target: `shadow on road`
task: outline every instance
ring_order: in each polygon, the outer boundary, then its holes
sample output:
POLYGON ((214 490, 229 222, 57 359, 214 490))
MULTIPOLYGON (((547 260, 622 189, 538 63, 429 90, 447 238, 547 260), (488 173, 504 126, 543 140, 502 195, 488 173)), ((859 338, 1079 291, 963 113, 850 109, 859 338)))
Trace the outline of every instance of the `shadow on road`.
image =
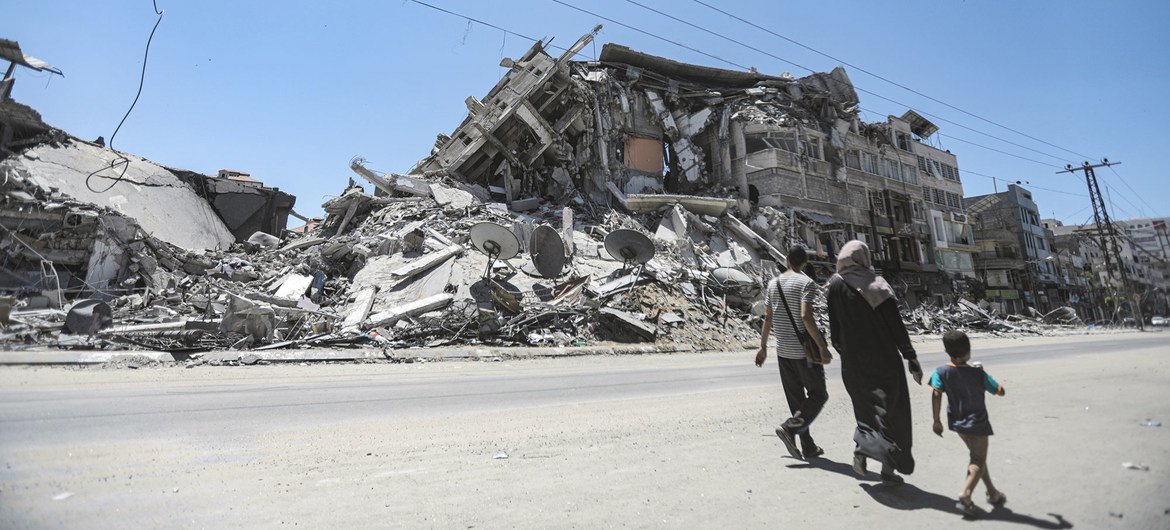
MULTIPOLYGON (((813 458, 798 464, 788 465, 787 467, 791 469, 817 469, 847 476, 853 478, 858 478, 851 464, 840 463, 824 458, 813 458)), ((879 474, 868 472, 861 480, 876 481, 880 480, 879 474)))
MULTIPOLYGON (((876 501, 885 506, 900 510, 932 509, 964 517, 963 512, 956 505, 957 501, 953 498, 922 490, 910 483, 897 486, 887 486, 871 484, 862 484, 861 488, 876 501)), ((1063 518, 1060 514, 1047 513, 1053 520, 1037 518, 1029 515, 1016 513, 1004 506, 996 506, 989 512, 981 510, 974 519, 992 521, 1000 521, 1025 525, 1046 529, 1062 529, 1073 528, 1072 524, 1063 518)))

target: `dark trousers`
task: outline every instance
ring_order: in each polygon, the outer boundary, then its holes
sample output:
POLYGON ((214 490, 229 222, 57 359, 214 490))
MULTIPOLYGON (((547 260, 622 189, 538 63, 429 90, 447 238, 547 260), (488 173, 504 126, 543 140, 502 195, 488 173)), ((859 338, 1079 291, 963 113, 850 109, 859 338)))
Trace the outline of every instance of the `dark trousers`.
POLYGON ((800 437, 803 451, 808 452, 814 448, 815 444, 808 428, 820 413, 828 399, 824 369, 823 365, 809 363, 803 359, 789 359, 778 356, 779 370, 782 384, 789 407, 794 416, 783 424, 800 437))

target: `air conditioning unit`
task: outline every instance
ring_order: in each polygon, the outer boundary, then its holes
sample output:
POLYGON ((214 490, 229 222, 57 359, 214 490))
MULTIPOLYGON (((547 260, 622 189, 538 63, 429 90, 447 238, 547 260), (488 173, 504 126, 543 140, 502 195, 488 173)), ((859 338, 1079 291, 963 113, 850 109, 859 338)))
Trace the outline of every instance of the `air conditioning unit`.
POLYGON ((968 219, 967 218, 967 214, 961 213, 951 212, 950 215, 952 221, 958 223, 967 223, 968 219))

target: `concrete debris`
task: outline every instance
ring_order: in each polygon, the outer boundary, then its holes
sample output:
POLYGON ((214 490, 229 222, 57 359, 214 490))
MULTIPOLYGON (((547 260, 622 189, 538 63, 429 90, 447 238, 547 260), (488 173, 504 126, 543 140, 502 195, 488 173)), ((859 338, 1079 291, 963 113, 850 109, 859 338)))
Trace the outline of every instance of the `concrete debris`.
MULTIPOLYGON (((374 172, 356 157, 349 168, 372 186, 369 192, 352 180, 322 206, 325 216, 294 230, 283 229, 295 199, 238 171, 224 170, 214 177, 171 169, 73 138, 42 123, 36 113, 9 100, 0 115, 11 134, 0 154, 0 249, 6 259, 0 277, 0 343, 5 349, 44 346, 158 350, 195 356, 211 351, 200 363, 256 364, 260 357, 242 350, 359 347, 388 349, 459 344, 582 346, 613 341, 686 344, 699 350, 750 347, 758 341, 764 287, 786 264, 782 249, 828 226, 810 273, 823 282, 839 239, 838 216, 793 209, 757 196, 757 184, 774 197, 804 182, 750 169, 763 158, 792 158, 802 171, 844 174, 842 135, 857 123, 858 99, 842 69, 798 79, 688 65, 607 43, 598 62, 573 62, 572 56, 592 41, 595 30, 556 58, 539 42, 518 59, 505 60, 509 72, 482 98, 467 98, 468 117, 452 133, 439 136, 433 151, 404 174, 374 172), (656 253, 643 267, 630 268, 604 250, 605 235, 623 228, 650 236, 656 253), (486 220, 517 234, 521 249, 517 257, 499 261, 473 249, 468 230, 486 220), (541 277, 532 255, 562 251, 565 265, 556 277, 541 277), (527 249, 533 231, 544 224, 562 238, 564 248, 527 249), (125 156, 125 175, 105 168, 125 156)), ((905 311, 906 323, 917 333, 937 333, 950 329, 1030 333, 1081 325, 1074 309, 1061 308, 1039 317, 1001 316, 988 305, 958 299, 944 307, 922 305, 905 311)), ((866 196, 850 195, 849 201, 868 205, 866 196)))

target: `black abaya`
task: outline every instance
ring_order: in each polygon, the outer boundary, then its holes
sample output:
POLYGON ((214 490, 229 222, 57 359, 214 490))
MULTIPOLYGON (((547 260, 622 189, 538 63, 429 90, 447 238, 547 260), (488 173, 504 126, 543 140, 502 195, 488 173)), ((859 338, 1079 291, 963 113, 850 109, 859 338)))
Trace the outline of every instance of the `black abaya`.
POLYGON ((831 340, 841 359, 843 382, 852 401, 857 427, 854 439, 857 444, 855 453, 881 462, 889 468, 905 474, 913 473, 911 406, 906 374, 899 353, 907 360, 917 359, 895 301, 892 297, 874 308, 855 290, 838 277, 830 282, 827 298, 831 340))

